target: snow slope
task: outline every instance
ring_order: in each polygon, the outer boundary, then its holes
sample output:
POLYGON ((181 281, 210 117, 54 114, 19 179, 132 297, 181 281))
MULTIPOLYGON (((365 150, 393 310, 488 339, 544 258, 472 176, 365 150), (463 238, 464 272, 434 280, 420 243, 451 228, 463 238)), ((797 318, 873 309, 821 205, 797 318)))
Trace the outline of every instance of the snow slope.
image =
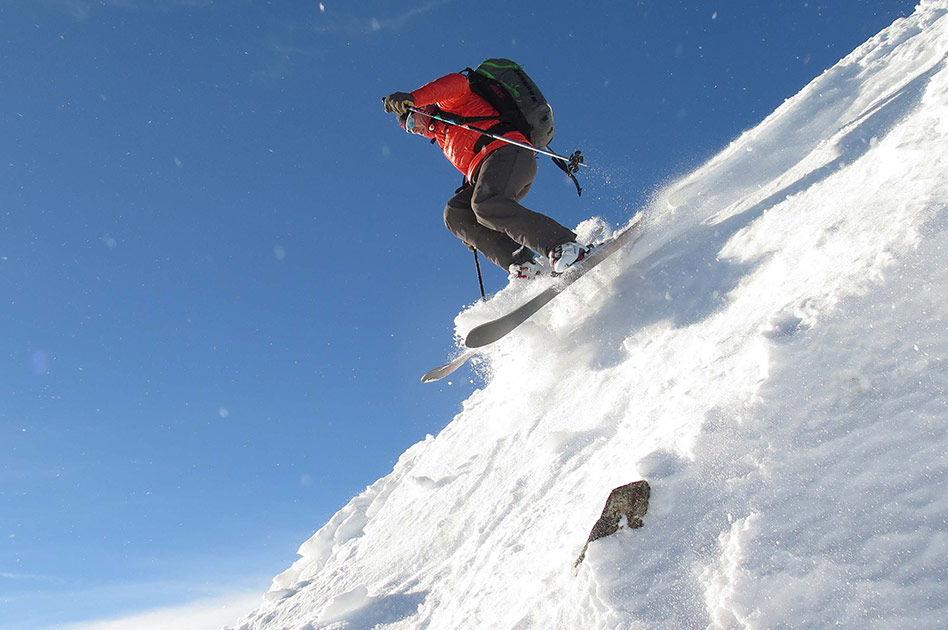
MULTIPOLYGON (((478 367, 486 381, 445 429, 406 450, 393 470, 344 507, 299 550, 301 559, 277 578, 261 607, 233 626, 240 630, 688 628, 944 627, 948 613, 948 200, 948 0, 931 0, 860 47, 699 170, 668 188, 646 210, 647 232, 630 250, 607 261, 512 335, 493 346, 478 367), (572 568, 611 488, 645 477, 653 488, 645 526, 593 542, 579 568, 572 568)), ((525 299, 521 286, 465 311, 457 319, 459 334, 525 299)))

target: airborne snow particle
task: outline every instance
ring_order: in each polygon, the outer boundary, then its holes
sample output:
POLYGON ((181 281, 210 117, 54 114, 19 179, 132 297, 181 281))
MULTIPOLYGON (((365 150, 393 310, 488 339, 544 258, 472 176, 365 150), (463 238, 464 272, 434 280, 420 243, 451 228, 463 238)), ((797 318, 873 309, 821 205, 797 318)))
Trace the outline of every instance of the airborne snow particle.
POLYGON ((224 419, 227 419, 229 416, 229 411, 227 408, 221 407, 218 412, 219 416, 224 419))
POLYGON ((324 13, 325 11, 325 7, 323 3, 321 1, 318 6, 319 6, 319 10, 324 13))
POLYGON ((286 252, 284 248, 279 245, 275 245, 273 251, 274 256, 277 260, 281 261, 285 260, 286 256, 286 252))

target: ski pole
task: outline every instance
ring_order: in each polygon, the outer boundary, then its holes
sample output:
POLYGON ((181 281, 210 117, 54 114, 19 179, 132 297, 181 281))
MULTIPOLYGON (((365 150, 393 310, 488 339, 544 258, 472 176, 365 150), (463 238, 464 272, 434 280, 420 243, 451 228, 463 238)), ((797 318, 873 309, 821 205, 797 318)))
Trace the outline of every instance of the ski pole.
POLYGON ((477 249, 472 247, 472 250, 474 254, 475 266, 476 268, 479 285, 482 300, 486 300, 486 295, 484 287, 480 263, 477 249))
POLYGON ((408 111, 432 118, 448 124, 472 131, 491 138, 538 153, 548 156, 556 160, 560 160, 567 164, 571 172, 577 172, 579 166, 588 167, 584 162, 580 151, 576 151, 569 157, 564 156, 495 134, 488 131, 465 123, 461 123, 439 115, 435 113, 428 113, 414 107, 408 106, 408 111))

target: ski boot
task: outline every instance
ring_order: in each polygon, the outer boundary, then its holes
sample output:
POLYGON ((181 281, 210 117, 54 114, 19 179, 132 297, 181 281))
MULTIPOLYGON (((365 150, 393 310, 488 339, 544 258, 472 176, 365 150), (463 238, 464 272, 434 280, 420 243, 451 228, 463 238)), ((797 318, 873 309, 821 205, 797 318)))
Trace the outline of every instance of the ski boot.
POLYGON ((549 256, 555 274, 562 274, 571 267, 585 260, 592 250, 591 246, 583 246, 575 242, 568 242, 554 247, 549 256))
POLYGON ((531 259, 521 263, 512 263, 508 268, 509 273, 508 276, 509 280, 517 280, 532 279, 543 274, 543 266, 534 259, 531 259))

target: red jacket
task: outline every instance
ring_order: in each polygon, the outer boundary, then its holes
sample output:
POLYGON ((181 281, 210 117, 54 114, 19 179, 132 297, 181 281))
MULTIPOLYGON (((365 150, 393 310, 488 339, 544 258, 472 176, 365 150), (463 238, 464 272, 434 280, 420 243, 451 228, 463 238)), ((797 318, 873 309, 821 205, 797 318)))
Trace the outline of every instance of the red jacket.
MULTIPOLYGON (((507 144, 499 140, 492 140, 479 151, 474 151, 475 144, 482 138, 481 134, 425 117, 416 114, 416 132, 436 140, 449 161, 470 180, 483 160, 493 151, 507 144)), ((466 77, 459 73, 452 73, 431 82, 412 92, 415 106, 420 108, 436 104, 441 110, 464 117, 495 116, 499 113, 485 100, 471 91, 466 77)), ((524 143, 529 143, 520 131, 511 131, 500 135, 524 143)), ((471 123, 476 128, 488 129, 500 120, 485 120, 471 123)))

